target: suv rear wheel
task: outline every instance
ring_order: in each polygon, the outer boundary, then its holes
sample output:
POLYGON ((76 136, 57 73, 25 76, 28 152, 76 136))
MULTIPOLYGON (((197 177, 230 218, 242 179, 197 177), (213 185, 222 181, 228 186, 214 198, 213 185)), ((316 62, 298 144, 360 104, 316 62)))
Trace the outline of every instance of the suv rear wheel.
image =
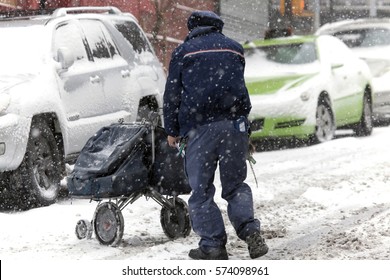
MULTIPOLYGON (((138 110, 137 119, 135 120, 140 121, 144 120, 149 121, 154 121, 155 115, 151 114, 154 112, 158 115, 158 105, 155 99, 151 98, 145 98, 140 101, 140 102, 138 110)), ((159 115, 156 123, 161 127, 162 123, 160 116, 159 115)))
POLYGON ((53 133, 49 126, 46 122, 33 121, 25 155, 21 165, 14 173, 12 182, 19 185, 15 186, 18 191, 19 206, 22 208, 29 208, 37 206, 43 206, 52 204, 56 201, 60 188, 60 183, 62 175, 62 158, 53 133))

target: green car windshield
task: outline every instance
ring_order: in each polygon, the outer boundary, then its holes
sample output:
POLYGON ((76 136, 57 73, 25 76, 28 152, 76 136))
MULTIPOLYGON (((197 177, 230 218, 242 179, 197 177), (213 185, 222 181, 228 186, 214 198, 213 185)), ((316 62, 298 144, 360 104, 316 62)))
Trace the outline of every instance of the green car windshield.
POLYGON ((245 49, 246 65, 246 76, 266 76, 278 74, 282 74, 302 72, 310 72, 314 71, 313 66, 318 63, 316 48, 314 42, 299 42, 299 43, 267 45, 248 48, 245 49))

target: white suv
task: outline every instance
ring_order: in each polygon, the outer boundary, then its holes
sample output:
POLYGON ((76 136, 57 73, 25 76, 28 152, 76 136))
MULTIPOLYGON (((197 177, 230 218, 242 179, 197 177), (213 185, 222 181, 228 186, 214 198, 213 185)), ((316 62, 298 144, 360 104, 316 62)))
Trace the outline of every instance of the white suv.
POLYGON ((0 18, 0 200, 0 208, 11 205, 26 208, 42 205, 48 205, 56 201, 60 188, 60 182, 65 172, 65 163, 75 158, 89 138, 101 127, 118 121, 131 122, 144 117, 151 111, 160 111, 166 76, 162 67, 145 35, 131 14, 122 13, 115 7, 78 7, 56 9, 53 14, 14 18, 0 18))

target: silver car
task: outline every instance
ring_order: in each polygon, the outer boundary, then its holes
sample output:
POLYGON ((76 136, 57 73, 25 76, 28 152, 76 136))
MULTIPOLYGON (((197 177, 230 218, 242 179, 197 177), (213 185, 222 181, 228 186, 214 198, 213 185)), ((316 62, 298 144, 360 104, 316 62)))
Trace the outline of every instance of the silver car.
POLYGON ((118 121, 131 122, 145 117, 151 111, 160 111, 166 76, 162 67, 145 35, 132 15, 123 13, 114 7, 79 7, 58 9, 53 14, 18 18, 0 18, 0 189, 0 207, 17 206, 23 208, 52 204, 56 199, 60 189, 60 182, 64 175, 66 162, 75 158, 89 138, 101 127, 118 121))
POLYGON ((346 20, 323 25, 315 34, 327 34, 335 36, 342 40, 354 52, 360 57, 366 61, 372 73, 373 79, 373 85, 374 99, 373 105, 374 120, 378 122, 390 121, 390 35, 390 19, 369 18, 369 19, 346 20))

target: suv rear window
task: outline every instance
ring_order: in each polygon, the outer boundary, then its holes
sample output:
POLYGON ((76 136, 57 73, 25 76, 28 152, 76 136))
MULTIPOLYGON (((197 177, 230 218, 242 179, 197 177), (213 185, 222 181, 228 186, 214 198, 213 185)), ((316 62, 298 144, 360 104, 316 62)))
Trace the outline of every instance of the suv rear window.
POLYGON ((147 51, 152 52, 148 42, 146 38, 142 32, 139 28, 134 22, 128 21, 114 21, 113 23, 116 28, 127 40, 132 46, 135 52, 140 53, 144 51, 147 51))

